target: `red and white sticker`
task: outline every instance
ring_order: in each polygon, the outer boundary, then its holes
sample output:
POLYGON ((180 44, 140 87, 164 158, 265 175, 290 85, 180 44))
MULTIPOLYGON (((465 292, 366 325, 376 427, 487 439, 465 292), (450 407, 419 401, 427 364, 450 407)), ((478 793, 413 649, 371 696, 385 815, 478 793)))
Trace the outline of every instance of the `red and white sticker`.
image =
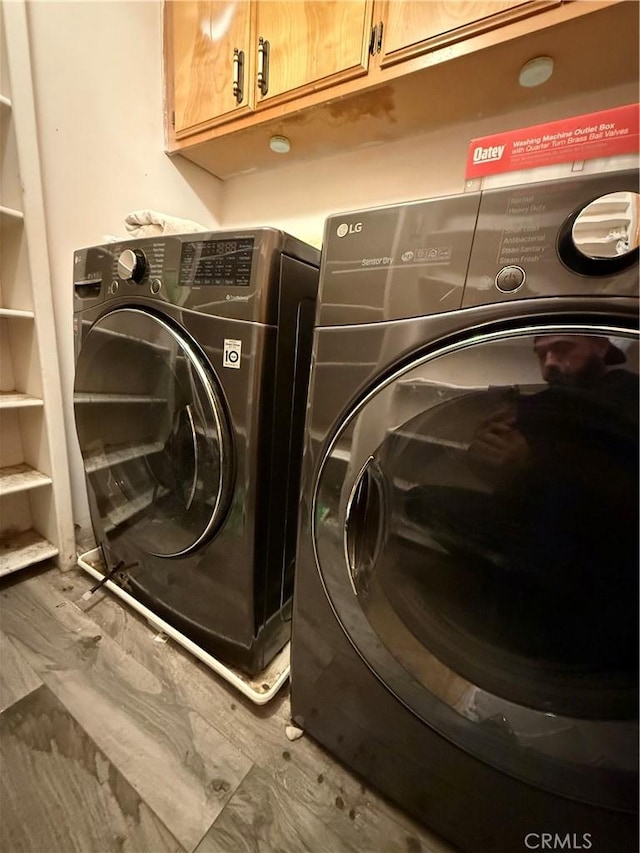
POLYGON ((508 172, 558 164, 635 153, 640 150, 639 124, 640 107, 637 103, 620 107, 475 139, 470 142, 466 167, 466 180, 508 172))

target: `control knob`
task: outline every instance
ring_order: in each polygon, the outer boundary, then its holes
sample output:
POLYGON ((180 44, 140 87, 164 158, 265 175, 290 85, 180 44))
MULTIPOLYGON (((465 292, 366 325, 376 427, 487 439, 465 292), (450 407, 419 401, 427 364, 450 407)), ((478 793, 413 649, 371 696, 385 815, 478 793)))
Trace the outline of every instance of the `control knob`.
POLYGON ((119 256, 117 267, 118 275, 122 279, 139 283, 143 280, 147 265, 144 253, 138 249, 125 249, 119 256))

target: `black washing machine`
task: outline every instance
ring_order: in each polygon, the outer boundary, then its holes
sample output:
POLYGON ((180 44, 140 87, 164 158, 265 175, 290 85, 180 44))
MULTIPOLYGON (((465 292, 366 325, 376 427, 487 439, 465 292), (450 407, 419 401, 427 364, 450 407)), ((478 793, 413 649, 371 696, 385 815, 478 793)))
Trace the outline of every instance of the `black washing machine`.
POLYGON ((320 252, 275 229, 262 229, 147 238, 81 249, 74 256, 74 323, 76 366, 74 405, 77 432, 84 463, 92 523, 108 569, 131 596, 220 661, 255 675, 289 639, 301 451, 320 252))
POLYGON ((292 712, 295 722, 384 793, 462 850, 491 853, 552 849, 626 852, 637 849, 638 686, 638 174, 619 172, 487 191, 332 216, 326 223, 304 453, 292 646, 292 712))

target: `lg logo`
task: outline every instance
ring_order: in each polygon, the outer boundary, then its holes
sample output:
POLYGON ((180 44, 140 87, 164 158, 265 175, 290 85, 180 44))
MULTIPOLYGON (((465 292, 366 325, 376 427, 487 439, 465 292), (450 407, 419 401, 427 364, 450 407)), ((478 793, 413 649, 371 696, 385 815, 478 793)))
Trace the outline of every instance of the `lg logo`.
POLYGON ((351 234, 360 233, 362 229, 362 222, 348 224, 346 223, 341 223, 338 227, 336 232, 338 237, 342 238, 346 236, 351 234))

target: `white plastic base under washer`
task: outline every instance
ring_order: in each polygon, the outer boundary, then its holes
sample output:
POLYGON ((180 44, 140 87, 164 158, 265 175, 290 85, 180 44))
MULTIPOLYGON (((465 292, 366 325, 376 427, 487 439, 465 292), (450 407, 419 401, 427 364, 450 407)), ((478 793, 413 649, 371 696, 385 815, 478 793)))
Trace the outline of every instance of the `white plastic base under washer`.
MULTIPOLYGON (((253 677, 227 666, 209 654, 142 604, 116 584, 109 580, 103 585, 146 618, 149 623, 179 644, 210 668, 254 703, 262 706, 270 701, 289 677, 290 669, 290 642, 285 646, 262 672, 253 677)), ((104 566, 100 551, 96 548, 81 555, 77 562, 82 569, 97 580, 104 579, 104 566)))

